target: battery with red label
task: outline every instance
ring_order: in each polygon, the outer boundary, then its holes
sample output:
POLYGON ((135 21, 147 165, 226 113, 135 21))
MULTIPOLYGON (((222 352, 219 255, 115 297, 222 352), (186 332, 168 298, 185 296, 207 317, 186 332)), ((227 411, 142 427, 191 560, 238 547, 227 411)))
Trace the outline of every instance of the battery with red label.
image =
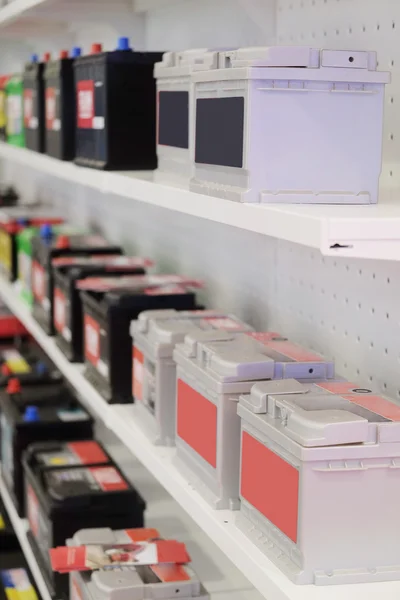
POLYGON ((324 585, 360 583, 400 579, 399 561, 400 541, 398 534, 400 526, 400 407, 397 402, 354 383, 343 381, 327 381, 310 385, 294 380, 277 382, 260 382, 239 398, 238 411, 241 421, 241 473, 240 488, 241 506, 236 523, 294 583, 324 585))
POLYGON ((237 403, 240 395, 249 392, 255 381, 297 378, 304 380, 327 380, 334 377, 334 366, 332 361, 289 341, 275 332, 252 333, 220 332, 210 339, 208 332, 190 332, 186 336, 184 342, 175 346, 173 357, 177 365, 177 382, 176 463, 178 467, 212 506, 221 509, 239 509, 240 422, 237 412, 237 403))
POLYGON ((33 313, 35 317, 49 335, 54 335, 54 279, 52 267, 52 259, 59 257, 85 256, 96 255, 110 255, 123 254, 120 246, 110 244, 101 236, 83 232, 67 226, 55 227, 42 227, 39 236, 32 238, 32 281, 33 303, 33 313))
POLYGON ((138 317, 142 311, 151 309, 174 308, 178 310, 186 310, 196 308, 195 288, 203 287, 201 281, 177 275, 148 275, 115 278, 107 277, 89 278, 78 283, 83 304, 84 326, 84 347, 87 377, 108 402, 121 403, 132 402, 132 342, 129 331, 130 322, 138 317))
POLYGON ((251 327, 233 315, 216 310, 182 311, 171 310, 152 310, 142 312, 137 320, 131 323, 130 331, 134 342, 132 353, 133 385, 132 392, 135 402, 135 416, 140 422, 146 433, 155 444, 174 445, 176 424, 176 366, 172 358, 174 347, 183 341, 186 335, 192 332, 204 332, 210 342, 221 331, 252 331, 251 327))
POLYGON ((66 539, 70 538, 80 529, 93 527, 134 528, 143 526, 145 504, 141 496, 127 480, 100 444, 94 441, 83 441, 64 444, 59 443, 35 444, 29 448, 23 459, 25 477, 27 514, 31 531, 29 537, 49 587, 57 598, 68 597, 68 576, 52 572, 49 554, 50 547, 64 546, 66 539))
POLYGON ((21 461, 24 450, 32 443, 52 440, 88 439, 92 437, 93 427, 93 420, 81 406, 72 390, 63 383, 29 386, 22 386, 17 379, 10 379, 7 389, 0 391, 1 431, 1 457, 3 479, 9 490, 19 514, 22 516, 24 512, 23 489, 23 475, 21 461))
MULTIPOLYGON (((47 62, 44 72, 45 88, 45 128, 46 154, 62 160, 72 160, 75 156, 75 133, 76 111, 73 64, 75 59, 68 56, 68 51, 61 51, 58 59, 47 62)), ((80 49, 75 48, 74 55, 80 49)))
POLYGON ((124 275, 144 274, 147 267, 153 264, 150 259, 138 257, 129 257, 118 255, 111 255, 107 256, 89 256, 81 257, 71 256, 55 258, 52 262, 54 281, 54 324, 57 343, 70 360, 76 362, 83 362, 84 358, 83 329, 83 315, 81 298, 77 286, 78 282, 95 275, 105 275, 109 277, 120 277, 124 275))
MULTIPOLYGON (((40 62, 37 55, 33 55, 31 61, 25 65, 25 69, 23 75, 23 84, 24 88, 23 95, 23 109, 25 136, 25 144, 27 148, 41 153, 45 151, 45 109, 44 86, 44 62, 40 62)), ((49 57, 46 53, 45 60, 49 57)))
POLYGON ((100 44, 93 44, 91 54, 76 59, 74 64, 77 113, 76 134, 76 164, 102 169, 153 169, 157 165, 155 144, 156 136, 156 94, 153 73, 154 64, 162 58, 162 52, 137 52, 130 49, 128 38, 121 38, 115 51, 103 52, 100 44))

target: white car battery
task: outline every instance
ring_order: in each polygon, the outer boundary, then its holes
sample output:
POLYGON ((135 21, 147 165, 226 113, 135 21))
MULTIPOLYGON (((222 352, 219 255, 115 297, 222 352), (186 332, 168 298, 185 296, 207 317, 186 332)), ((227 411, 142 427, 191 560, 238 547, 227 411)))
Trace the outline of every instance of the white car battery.
POLYGON ((176 366, 172 356, 175 344, 183 342, 186 333, 207 331, 210 337, 219 331, 252 331, 251 327, 232 315, 215 310, 181 311, 164 309, 143 311, 136 321, 131 322, 130 332, 133 339, 133 395, 135 403, 135 417, 139 419, 146 433, 155 444, 166 445, 174 445, 176 424, 176 366))
POLYGON ((248 393, 255 381, 261 380, 295 378, 309 380, 326 380, 334 377, 334 366, 332 362, 289 341, 274 332, 256 333, 217 332, 210 339, 209 332, 187 334, 183 343, 176 345, 173 356, 177 366, 177 394, 176 465, 198 491, 216 509, 239 509, 240 420, 237 414, 237 403, 240 395, 248 393))
POLYGON ((376 395, 372 391, 344 381, 330 382, 309 386, 292 381, 255 383, 249 394, 239 397, 238 411, 241 421, 241 472, 240 489, 241 505, 237 520, 238 527, 295 583, 324 585, 400 580, 400 511, 400 406, 388 398, 376 395))
POLYGON ((195 89, 195 169, 190 188, 199 193, 242 202, 285 203, 369 204, 377 202, 382 155, 383 117, 385 84, 390 82, 390 73, 377 71, 376 52, 335 50, 290 46, 274 46, 237 49, 218 53, 218 67, 191 73, 195 89))
POLYGON ((164 53, 162 61, 155 64, 154 71, 157 89, 157 146, 158 168, 155 172, 155 178, 157 182, 188 183, 193 170, 194 108, 194 94, 191 74, 196 65, 203 62, 202 57, 208 51, 204 49, 192 49, 184 51, 164 53))
MULTIPOLYGON (((75 572, 70 573, 70 600, 176 600, 209 600, 209 595, 192 569, 186 565, 162 564, 149 566, 128 566, 111 569, 107 568, 95 571, 75 572)), ((78 531, 72 540, 67 541, 69 546, 76 546, 94 544, 123 546, 138 541, 137 530, 127 530, 113 531, 105 527, 104 529, 91 529, 78 531)))

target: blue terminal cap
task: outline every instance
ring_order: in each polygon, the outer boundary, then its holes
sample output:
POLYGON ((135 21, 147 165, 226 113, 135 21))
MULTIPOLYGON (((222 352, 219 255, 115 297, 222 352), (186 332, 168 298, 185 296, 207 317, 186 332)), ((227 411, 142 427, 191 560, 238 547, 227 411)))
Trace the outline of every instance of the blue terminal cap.
POLYGON ((31 62, 34 63, 38 63, 39 61, 39 59, 38 54, 32 54, 31 57, 31 62))
POLYGON ((82 51, 81 47, 74 47, 72 50, 71 54, 72 58, 77 58, 81 56, 82 52, 82 51))
POLYGON ((53 233, 52 226, 49 224, 42 224, 40 228, 40 237, 43 239, 51 239, 53 235, 53 233))
POLYGON ((122 51, 124 51, 131 50, 130 45, 130 41, 129 37, 120 37, 118 40, 117 50, 122 51))
POLYGON ((35 366, 35 368, 36 374, 41 375, 45 375, 48 371, 47 365, 44 362, 40 361, 39 360, 35 366))
POLYGON ((31 406, 27 406, 23 417, 25 422, 34 422, 39 421, 39 416, 38 407, 33 405, 31 406))

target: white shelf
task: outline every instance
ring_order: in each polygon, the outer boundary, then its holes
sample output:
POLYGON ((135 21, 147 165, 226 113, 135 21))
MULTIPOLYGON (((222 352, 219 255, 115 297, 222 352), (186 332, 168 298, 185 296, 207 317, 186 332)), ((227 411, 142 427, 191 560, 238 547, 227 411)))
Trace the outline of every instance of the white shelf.
POLYGON ((15 508, 12 500, 5 485, 0 473, 0 494, 2 498, 10 520, 17 536, 26 560, 28 564, 37 587, 40 593, 42 600, 52 600, 30 545, 27 538, 27 532, 29 528, 28 522, 24 519, 20 518, 15 508))
POLYGON ((85 185, 107 194, 113 194, 201 218, 315 248, 321 251, 324 255, 400 261, 400 204, 380 204, 373 206, 260 205, 244 204, 197 194, 182 188, 154 183, 152 172, 121 173, 100 171, 79 167, 27 150, 0 143, 0 156, 20 163, 39 171, 75 183, 85 185))
POLYGON ((33 318, 30 312, 17 296, 12 286, 4 281, 0 281, 0 295, 48 354, 60 370, 79 393, 85 405, 95 415, 113 432, 196 523, 213 541, 264 597, 270 600, 337 600, 339 594, 341 600, 374 600, 378 597, 382 600, 398 600, 400 593, 400 582, 320 587, 314 586, 297 586, 290 582, 235 526, 235 514, 229 511, 216 511, 209 507, 195 490, 183 478, 173 464, 174 449, 153 446, 143 433, 142 428, 135 422, 134 405, 108 405, 82 374, 82 365, 72 365, 57 347, 53 339, 47 336, 33 318))

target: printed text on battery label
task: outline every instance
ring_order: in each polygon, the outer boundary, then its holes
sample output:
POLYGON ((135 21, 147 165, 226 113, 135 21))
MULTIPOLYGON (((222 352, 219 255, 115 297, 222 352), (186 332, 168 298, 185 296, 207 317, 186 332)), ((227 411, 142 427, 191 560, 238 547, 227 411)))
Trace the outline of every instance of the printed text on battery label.
POLYGON ((96 366, 99 360, 100 354, 100 328, 98 323, 93 319, 87 315, 85 317, 85 352, 87 359, 91 362, 96 366))
POLYGON ((93 116, 93 95, 91 91, 87 90, 81 90, 79 93, 79 115, 81 119, 91 119, 93 116))

